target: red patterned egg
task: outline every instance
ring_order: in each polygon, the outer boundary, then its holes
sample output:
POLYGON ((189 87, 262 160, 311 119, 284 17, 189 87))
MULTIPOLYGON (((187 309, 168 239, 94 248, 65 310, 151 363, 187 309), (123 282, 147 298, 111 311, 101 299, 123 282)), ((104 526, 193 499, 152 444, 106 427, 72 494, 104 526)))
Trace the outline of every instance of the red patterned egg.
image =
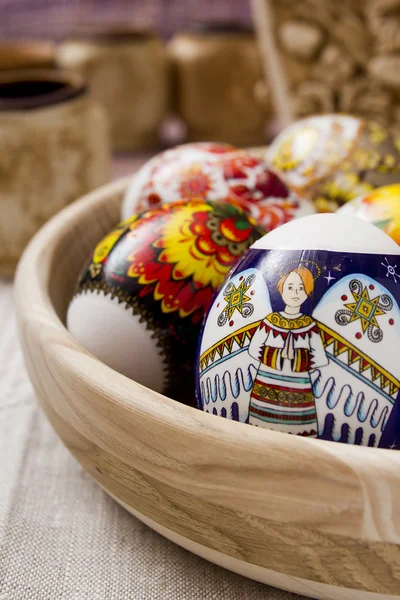
POLYGON ((194 363, 201 322, 217 288, 248 247, 265 233, 240 208, 194 199, 187 202, 164 204, 122 222, 96 246, 80 275, 67 317, 68 328, 78 341, 90 352, 109 366, 140 383, 183 402, 194 403, 194 363))
POLYGON ((162 152, 156 155, 144 164, 132 178, 122 206, 122 219, 126 219, 135 214, 163 202, 173 202, 182 197, 205 197, 206 190, 202 190, 203 181, 200 176, 197 180, 192 172, 192 177, 187 179, 187 183, 184 182, 182 190, 179 189, 178 181, 173 191, 161 188, 153 182, 163 181, 164 185, 171 182, 171 177, 189 168, 192 164, 201 166, 204 162, 211 163, 218 160, 222 155, 229 154, 238 150, 233 146, 228 144, 213 142, 200 142, 180 145, 162 152))
POLYGON ((132 178, 123 203, 122 216, 126 218, 138 211, 161 204, 182 199, 200 198, 212 202, 216 201, 234 204, 239 206, 259 222, 266 230, 270 230, 297 217, 315 212, 312 203, 291 192, 286 185, 267 165, 264 161, 248 152, 237 150, 227 145, 203 144, 188 144, 167 151, 153 158, 132 178))

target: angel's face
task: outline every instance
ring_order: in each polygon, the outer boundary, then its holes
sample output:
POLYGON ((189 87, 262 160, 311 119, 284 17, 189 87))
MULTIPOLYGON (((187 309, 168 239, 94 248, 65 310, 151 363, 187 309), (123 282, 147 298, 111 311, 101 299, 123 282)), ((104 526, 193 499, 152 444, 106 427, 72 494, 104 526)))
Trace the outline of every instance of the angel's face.
POLYGON ((282 298, 286 306, 293 308, 300 308, 307 298, 307 295, 305 291, 304 284, 299 274, 293 271, 288 275, 288 276, 284 282, 282 292, 282 298))

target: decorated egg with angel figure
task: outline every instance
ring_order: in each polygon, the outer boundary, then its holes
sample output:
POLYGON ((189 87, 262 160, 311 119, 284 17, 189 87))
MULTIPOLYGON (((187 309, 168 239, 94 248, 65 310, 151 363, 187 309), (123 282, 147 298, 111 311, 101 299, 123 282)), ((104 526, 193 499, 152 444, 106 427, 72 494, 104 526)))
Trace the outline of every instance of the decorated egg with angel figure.
POLYGON ((216 290, 231 268, 250 245, 265 232, 239 208, 198 200, 161 205, 122 222, 95 247, 81 273, 67 315, 67 326, 76 339, 88 350, 107 365, 140 383, 154 390, 186 403, 194 403, 194 365, 197 341, 202 319, 216 290))
POLYGON ((309 117, 295 122, 281 132, 269 147, 266 153, 266 160, 280 175, 285 182, 299 194, 311 198, 319 212, 333 212, 349 201, 378 187, 398 182, 400 177, 400 139, 379 124, 356 117, 342 114, 334 114, 309 117))
POLYGON ((200 340, 196 390, 199 407, 207 412, 253 425, 296 435, 377 447, 400 448, 400 250, 399 246, 378 228, 355 218, 327 214, 310 216, 287 224, 258 240, 231 271, 214 300, 206 317, 200 340))
POLYGON ((122 208, 122 218, 125 219, 139 211, 162 204, 182 199, 200 198, 212 202, 216 201, 235 205, 240 207, 255 219, 268 231, 295 218, 316 212, 312 203, 292 192, 264 161, 247 152, 237 150, 225 144, 200 143, 183 145, 163 152, 146 163, 132 179, 125 196, 122 208))

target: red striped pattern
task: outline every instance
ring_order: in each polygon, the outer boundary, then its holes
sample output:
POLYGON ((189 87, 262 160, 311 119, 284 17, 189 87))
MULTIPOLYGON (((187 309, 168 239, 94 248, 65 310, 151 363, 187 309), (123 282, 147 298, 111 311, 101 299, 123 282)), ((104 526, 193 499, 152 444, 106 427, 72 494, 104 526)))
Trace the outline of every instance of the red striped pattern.
POLYGON ((312 413, 306 416, 291 413, 283 414, 281 413, 278 415, 275 413, 260 409, 255 408, 255 407, 250 405, 249 409, 249 413, 254 415, 258 415, 267 419, 271 419, 275 421, 288 422, 300 422, 317 420, 316 412, 312 413))
POLYGON ((269 382, 267 383, 257 378, 254 381, 254 383, 266 388, 271 389, 278 391, 290 392, 297 393, 308 393, 312 391, 311 384, 304 387, 290 387, 284 383, 280 384, 274 384, 269 382))

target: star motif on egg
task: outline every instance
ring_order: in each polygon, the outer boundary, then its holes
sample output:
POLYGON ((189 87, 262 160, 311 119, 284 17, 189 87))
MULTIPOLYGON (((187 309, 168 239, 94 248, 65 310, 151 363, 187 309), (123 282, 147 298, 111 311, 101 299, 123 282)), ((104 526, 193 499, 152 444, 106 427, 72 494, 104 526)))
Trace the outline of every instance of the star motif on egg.
POLYGON ((329 271, 328 276, 324 276, 324 279, 328 280, 327 281, 327 285, 329 286, 331 281, 335 280, 336 278, 331 275, 331 271, 329 271))
MULTIPOLYGON (((381 316, 392 310, 394 304, 392 297, 388 294, 383 293, 372 298, 369 291, 375 290, 375 283, 364 284, 358 279, 352 279, 349 284, 349 289, 355 301, 344 304, 344 308, 336 311, 335 316, 336 323, 341 326, 346 326, 351 323, 360 322, 362 330, 355 333, 356 340, 360 340, 365 332, 370 342, 377 343, 382 341, 384 333, 377 320, 377 317, 381 316)), ((345 293, 341 298, 343 301, 347 301, 348 297, 345 293)), ((389 324, 393 324, 394 320, 389 318, 389 324)))
POLYGON ((230 319, 236 310, 242 315, 243 309, 243 304, 249 301, 250 297, 246 295, 246 293, 251 285, 245 285, 247 283, 243 280, 237 287, 232 283, 232 290, 230 287, 228 295, 224 295, 224 299, 227 303, 224 310, 227 311, 228 317, 230 319))
POLYGON ((387 278, 392 277, 396 284, 397 282, 397 278, 400 278, 400 274, 396 271, 397 267, 397 263, 396 265, 391 265, 388 260, 386 256, 385 259, 385 263, 381 262, 381 265, 385 267, 387 269, 386 276, 387 278))
MULTIPOLYGON (((223 296, 226 303, 218 317, 217 322, 219 326, 224 326, 228 320, 230 320, 236 311, 244 318, 248 318, 253 314, 254 308, 253 304, 250 302, 251 298, 247 293, 249 289, 255 280, 255 276, 253 274, 244 279, 240 278, 240 282, 237 286, 233 282, 229 282, 223 291, 223 296)), ((250 295, 255 294, 254 290, 251 290, 250 295)), ((233 324, 232 320, 229 324, 233 324)))
POLYGON ((380 328, 376 317, 380 315, 384 315, 386 313, 379 307, 380 297, 379 295, 374 298, 370 298, 367 287, 365 286, 360 294, 353 290, 352 289, 352 294, 355 301, 344 305, 352 313, 349 322, 353 322, 359 320, 360 318, 363 334, 369 326, 380 328))

